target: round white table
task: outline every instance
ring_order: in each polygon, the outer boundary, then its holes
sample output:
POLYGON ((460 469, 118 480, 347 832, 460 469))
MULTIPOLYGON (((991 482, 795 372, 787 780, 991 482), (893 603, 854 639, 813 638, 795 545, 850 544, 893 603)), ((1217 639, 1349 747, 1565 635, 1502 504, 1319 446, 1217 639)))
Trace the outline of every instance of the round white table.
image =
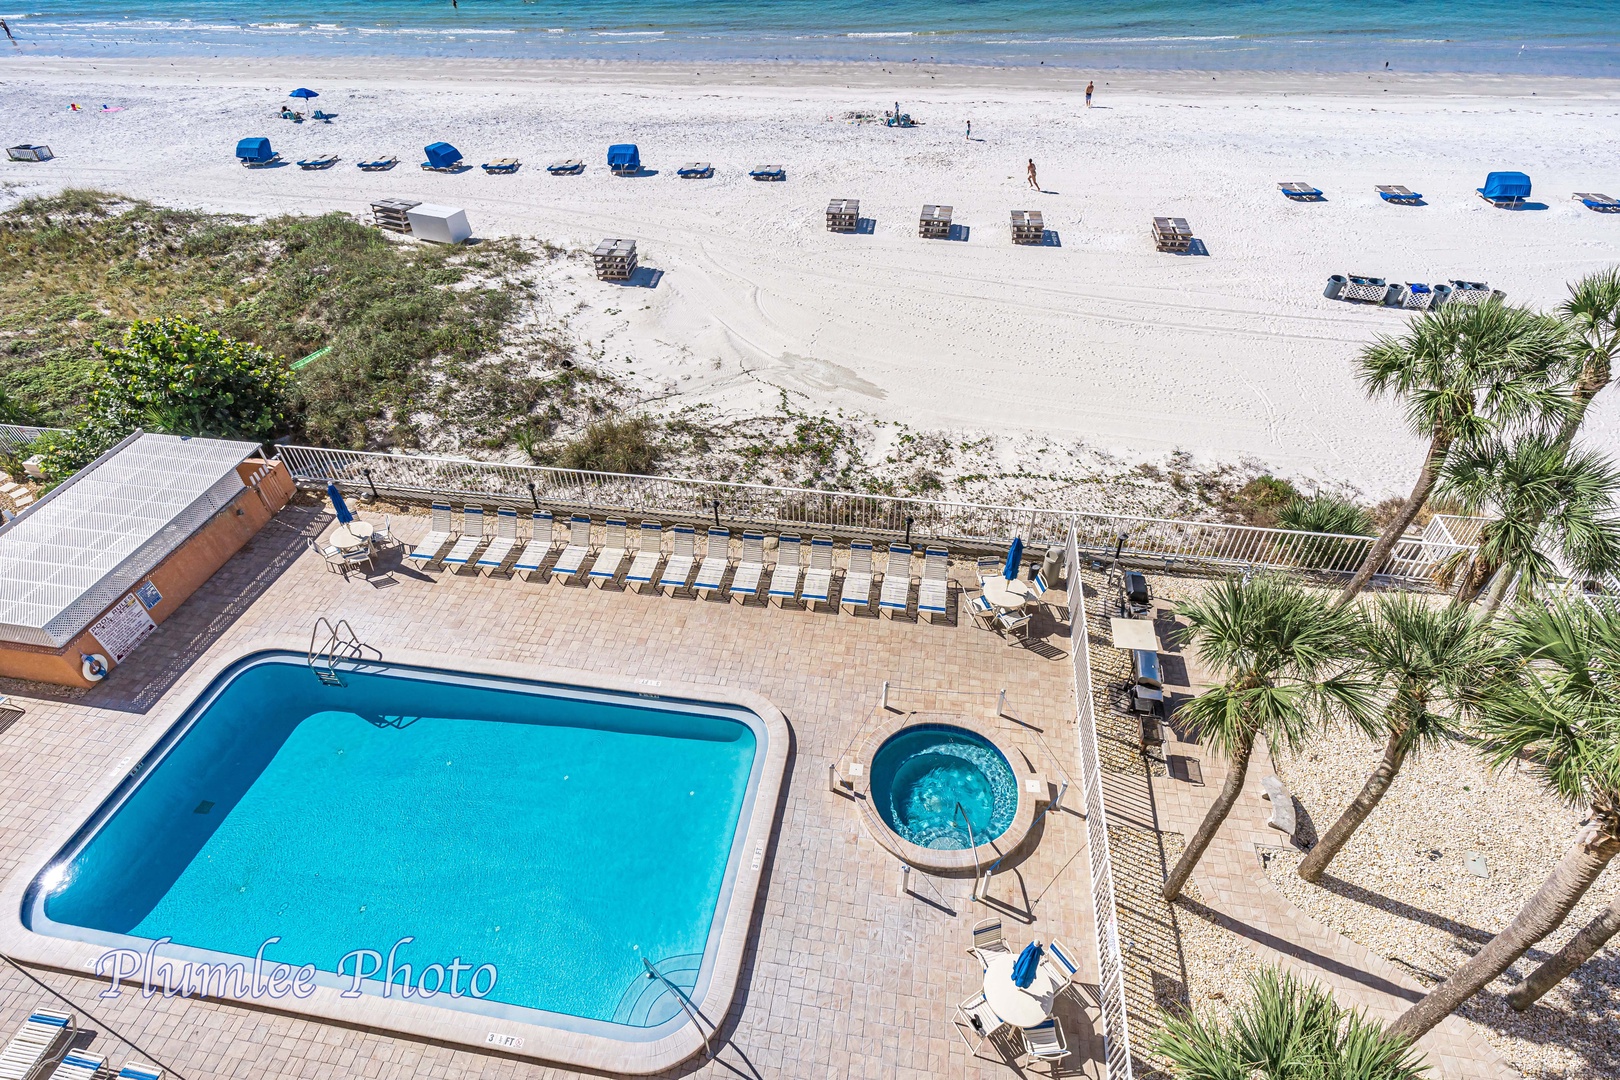
POLYGON ((346 524, 340 524, 329 538, 328 542, 342 550, 349 550, 368 545, 375 529, 370 523, 356 519, 346 524))
POLYGON ((1009 580, 997 575, 983 580, 983 593, 993 606, 1003 610, 1020 610, 1039 596, 1032 583, 1022 579, 1009 580))
POLYGON ((1035 1027, 1050 1018, 1055 995, 1063 987, 1051 974, 1045 962, 1038 967, 1030 986, 1021 989, 1013 982, 1013 971, 1018 954, 1003 954, 989 954, 983 987, 987 1003, 1005 1021, 1019 1028, 1035 1027))

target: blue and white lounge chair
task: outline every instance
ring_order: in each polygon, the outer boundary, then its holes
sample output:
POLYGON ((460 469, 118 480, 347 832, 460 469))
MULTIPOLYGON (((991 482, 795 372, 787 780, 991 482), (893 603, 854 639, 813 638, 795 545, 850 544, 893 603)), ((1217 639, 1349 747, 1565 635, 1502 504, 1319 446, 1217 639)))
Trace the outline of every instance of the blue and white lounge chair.
POLYGON ((742 553, 733 576, 729 591, 731 596, 746 604, 747 600, 758 595, 764 570, 764 533, 757 531, 744 531, 742 542, 742 553))
POLYGON ((729 567, 729 530, 711 527, 707 532, 707 544, 704 558, 700 564, 692 586, 695 591, 703 595, 720 589, 726 572, 729 567))
POLYGON ((749 176, 755 180, 774 181, 786 181, 786 172, 784 167, 777 165, 761 165, 750 171, 749 176))
POLYGON ((500 568, 517 544, 517 511, 513 508, 501 507, 497 509, 495 537, 477 560, 475 567, 492 573, 500 568))
POLYGON ((801 537, 797 535, 782 535, 779 539, 778 556, 771 580, 768 599, 781 605, 796 598, 803 568, 801 558, 801 537))
POLYGON ((627 553, 627 523, 625 519, 609 518, 605 522, 604 546, 600 550, 588 576, 588 580, 596 581, 600 587, 614 581, 627 553))
POLYGON ((327 154, 321 154, 310 158, 298 160, 297 165, 303 170, 321 170, 328 169, 335 165, 339 159, 337 155, 327 154))
POLYGON ((845 575, 841 591, 841 606, 866 609, 870 607, 873 576, 873 543, 868 540, 851 541, 848 568, 845 575))
POLYGON ((880 592, 880 611, 888 613, 891 617, 896 613, 904 613, 908 610, 911 584, 910 571, 913 551, 908 544, 890 543, 889 548, 889 557, 880 592))
POLYGON ((1375 189, 1383 200, 1390 203, 1402 205, 1418 205, 1422 203, 1423 197, 1421 193, 1417 193, 1402 185, 1377 185, 1375 189))
POLYGON ((487 174, 494 175, 514 174, 521 166, 521 160, 514 158, 497 158, 480 166, 487 174))
POLYGON ((1294 181, 1296 182, 1280 182, 1278 186, 1282 193, 1288 198, 1295 201, 1322 201, 1325 197, 1321 190, 1307 183, 1294 181))
POLYGON ((829 602, 833 565, 833 540, 825 537, 813 537, 810 546, 810 556, 799 598, 812 610, 816 604, 829 602))
POLYGON ((164 1080, 164 1072, 156 1067, 140 1063, 131 1062, 126 1064, 117 1075, 116 1080, 164 1080))
POLYGON ((1620 212, 1620 201, 1600 193, 1575 193, 1573 198, 1592 210, 1605 213, 1613 213, 1620 212))
POLYGON ((659 589, 668 588, 674 590, 684 589, 692 575, 695 562, 695 528, 689 525, 676 525, 672 532, 672 552, 657 585, 659 589))
POLYGON ((591 520, 589 515, 575 515, 571 516, 569 530, 569 540, 551 570, 552 581, 562 577, 565 582, 576 575, 582 567, 591 550, 591 520))
POLYGON ((1496 171, 1488 174, 1485 186, 1476 190, 1482 198, 1499 208, 1515 209, 1523 206, 1529 198, 1532 188, 1531 181, 1526 173, 1514 171, 1496 171))
POLYGON ((236 149, 236 155, 240 163, 247 167, 260 167, 272 164, 280 160, 280 155, 272 150, 269 138, 252 137, 239 140, 236 149))
POLYGON ((708 178, 712 176, 714 171, 712 164, 705 162, 691 162, 683 165, 677 171, 677 176, 681 178, 708 178))
POLYGON ((918 610, 920 614, 944 616, 947 612, 949 555, 945 548, 926 548, 924 568, 918 591, 918 610))
POLYGON ((554 518, 551 512, 546 510, 537 510, 532 513, 531 522, 531 536, 513 567, 513 573, 527 573, 531 577, 540 570, 553 547, 554 518))
POLYGON ((462 155, 455 147, 445 142, 438 142, 424 146, 424 153, 427 158, 420 166, 425 170, 447 172, 459 171, 462 167, 462 155))
POLYGON ((440 553, 454 536, 452 510, 448 503, 434 502, 432 506, 430 530, 407 557, 425 565, 436 562, 440 553))
POLYGON ((561 161, 553 162, 546 167, 546 171, 552 175, 578 175, 584 171, 586 165, 579 159, 567 159, 561 161))
POLYGON ((107 1060, 104 1055, 92 1054, 82 1051, 74 1050, 68 1052, 57 1067, 50 1075, 51 1080, 94 1080, 105 1066, 107 1060))
POLYGON ((643 521, 640 526, 640 547, 633 559, 625 578, 626 584, 640 589, 653 583, 659 564, 662 559, 662 527, 660 523, 652 521, 643 521))
POLYGON ((445 565, 459 567, 470 563, 484 543, 484 509, 480 506, 467 505, 464 509, 463 526, 462 534, 450 551, 443 559, 445 565))
POLYGON ((388 155, 365 161, 357 162, 357 168, 366 171, 386 171, 392 169, 398 162, 397 156, 388 155))
POLYGON ((4 1075, 21 1078, 34 1076, 63 1049, 70 1045, 77 1032, 77 1025, 72 1015, 48 1010, 37 1010, 28 1016, 16 1033, 0 1053, 0 1069, 4 1069, 4 1075))

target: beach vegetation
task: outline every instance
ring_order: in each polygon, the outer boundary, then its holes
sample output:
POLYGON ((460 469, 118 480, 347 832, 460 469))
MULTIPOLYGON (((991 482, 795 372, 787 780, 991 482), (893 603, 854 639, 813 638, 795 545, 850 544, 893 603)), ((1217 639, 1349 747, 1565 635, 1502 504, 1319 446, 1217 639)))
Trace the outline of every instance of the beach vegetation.
POLYGON ((1243 523, 1263 527, 1274 527, 1278 522, 1280 513, 1286 506, 1302 498, 1302 493, 1289 481, 1264 472, 1248 480, 1230 496, 1231 509, 1243 523))
MULTIPOLYGON (((1371 516, 1364 507, 1350 500, 1326 493, 1308 497, 1297 497, 1286 504, 1277 514, 1276 526, 1282 530, 1348 536, 1371 536, 1375 531, 1371 516)), ((1288 549, 1296 563, 1304 568, 1341 570, 1352 564, 1360 545, 1353 541, 1315 536, 1289 544, 1288 549)))
POLYGON ((653 473, 664 451, 658 437, 658 425, 648 417, 625 417, 621 418, 605 418, 587 426, 582 433, 562 446, 554 459, 555 464, 563 468, 587 471, 644 475, 653 473))

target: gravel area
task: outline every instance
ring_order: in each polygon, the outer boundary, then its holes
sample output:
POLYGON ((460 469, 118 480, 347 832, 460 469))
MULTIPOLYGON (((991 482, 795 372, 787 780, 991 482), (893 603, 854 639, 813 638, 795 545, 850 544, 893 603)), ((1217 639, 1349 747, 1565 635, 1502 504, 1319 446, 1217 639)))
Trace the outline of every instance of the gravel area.
MULTIPOLYGON (((1335 860, 1320 885, 1307 884, 1296 875, 1301 853, 1284 850, 1269 859, 1267 875, 1284 897, 1311 916, 1400 965, 1426 986, 1436 983, 1509 923, 1525 898, 1539 886, 1572 841, 1580 815, 1547 796, 1528 773, 1514 770, 1492 775, 1473 752, 1455 744, 1410 758, 1382 803, 1335 860), (1475 877, 1465 862, 1472 853, 1485 856, 1489 877, 1475 877)), ((1506 1059, 1534 1080, 1612 1080, 1620 1075, 1620 953, 1606 948, 1523 1015, 1506 1006, 1505 995, 1612 899, 1620 878, 1611 868, 1561 927, 1460 1010, 1506 1059)), ((1344 730, 1327 733, 1298 754, 1277 753, 1275 766, 1299 803, 1303 838, 1325 832, 1362 784, 1382 749, 1360 734, 1344 730)))

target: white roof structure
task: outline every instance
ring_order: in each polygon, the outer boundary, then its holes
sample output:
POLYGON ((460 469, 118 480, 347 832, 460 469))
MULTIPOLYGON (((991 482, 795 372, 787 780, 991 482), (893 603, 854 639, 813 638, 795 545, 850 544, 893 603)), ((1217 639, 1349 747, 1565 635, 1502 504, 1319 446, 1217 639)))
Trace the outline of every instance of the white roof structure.
POLYGON ((194 534, 196 530, 246 487, 235 467, 260 451, 256 443, 185 437, 137 432, 64 482, 0 529, 0 640, 58 648, 68 643, 194 534))

